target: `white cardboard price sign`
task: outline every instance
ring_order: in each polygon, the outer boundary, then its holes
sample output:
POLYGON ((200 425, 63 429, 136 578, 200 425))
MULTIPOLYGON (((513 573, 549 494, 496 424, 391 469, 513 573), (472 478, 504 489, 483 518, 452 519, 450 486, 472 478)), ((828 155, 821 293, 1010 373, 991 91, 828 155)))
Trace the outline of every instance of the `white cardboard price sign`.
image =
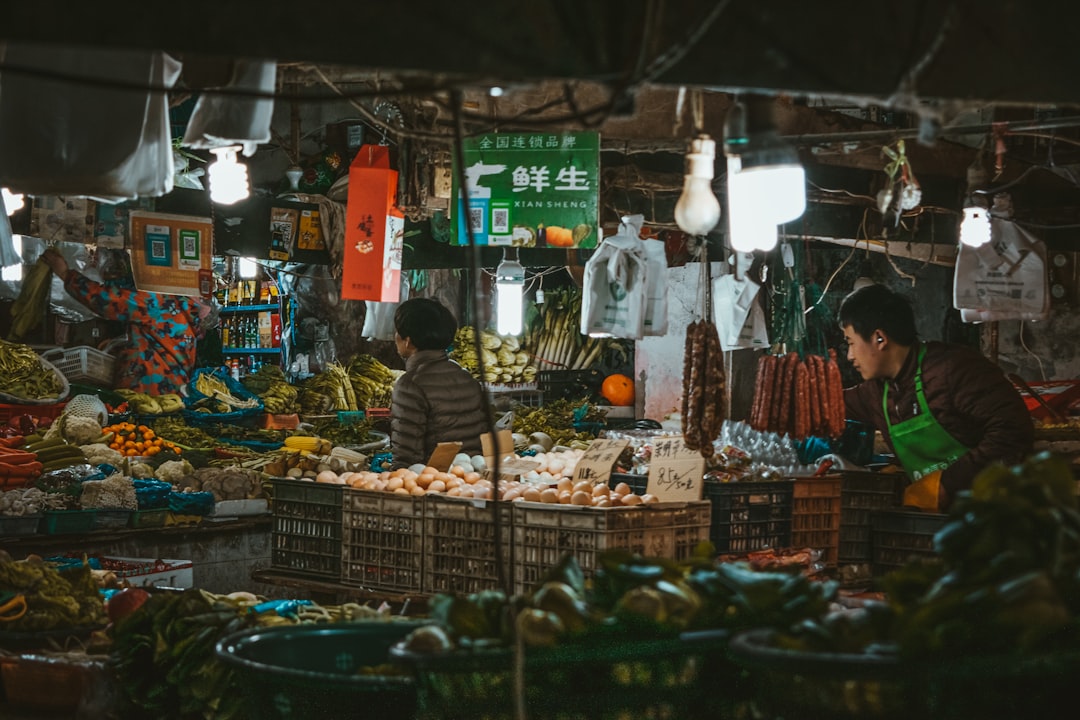
POLYGON ((575 483, 585 479, 595 485, 607 484, 614 465, 620 455, 629 443, 628 439, 599 439, 592 442, 577 463, 573 479, 575 483))
POLYGON ((701 501, 703 488, 704 460, 698 451, 687 449, 681 436, 655 438, 648 477, 647 492, 655 496, 660 502, 689 501, 701 501))

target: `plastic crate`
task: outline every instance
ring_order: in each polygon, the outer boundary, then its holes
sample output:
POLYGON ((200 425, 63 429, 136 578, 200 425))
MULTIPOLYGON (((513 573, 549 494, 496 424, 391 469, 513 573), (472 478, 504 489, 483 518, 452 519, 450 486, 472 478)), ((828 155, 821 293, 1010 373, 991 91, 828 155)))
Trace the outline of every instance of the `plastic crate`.
POLYGON ((343 503, 340 571, 342 583, 374 589, 418 593, 423 591, 423 579, 425 546, 424 523, 424 498, 383 492, 346 488, 343 503))
POLYGON ((871 517, 873 510, 900 509, 907 478, 901 473, 878 473, 859 471, 845 471, 840 473, 841 479, 841 512, 838 559, 839 564, 868 563, 872 560, 872 532, 871 517))
POLYGON ((598 508, 525 502, 513 502, 514 571, 513 590, 517 593, 527 592, 567 553, 574 553, 586 578, 590 578, 596 573, 598 553, 618 547, 646 556, 679 560, 689 558, 698 544, 709 537, 710 505, 705 501, 684 503, 664 503, 618 508, 598 508))
POLYGON ((712 502, 711 530, 709 536, 718 553, 744 553, 769 547, 776 548, 790 545, 792 502, 794 483, 788 479, 780 481, 723 483, 706 481, 704 485, 704 496, 712 502))
POLYGON ((96 510, 48 510, 44 512, 41 527, 43 533, 50 534, 66 534, 90 532, 94 529, 96 510))
POLYGON ((278 478, 272 478, 271 482, 272 504, 271 567, 288 573, 337 580, 341 574, 342 506, 343 486, 278 478))
POLYGON ((114 380, 115 358, 107 353, 98 350, 89 346, 80 346, 71 348, 50 350, 42 353, 42 357, 46 359, 71 382, 86 382, 107 387, 112 387, 114 380))
POLYGON ((880 576, 904 565, 914 558, 932 558, 937 557, 933 544, 934 535, 943 527, 947 520, 947 515, 915 511, 897 510, 895 511, 876 511, 872 514, 873 534, 873 570, 875 575, 880 576))
MULTIPOLYGON (((524 660, 523 703, 530 720, 620 720, 627 718, 732 718, 730 703, 740 672, 726 660, 727 632, 713 630, 673 637, 644 637, 636 633, 611 633, 576 639, 552 648, 527 648, 524 660)), ((392 658, 413 670, 418 682, 418 720, 464 719, 509 720, 515 717, 515 658, 512 648, 493 646, 440 653, 415 653, 397 645, 390 650, 392 658)))
POLYGON ((648 481, 648 476, 644 475, 617 473, 612 473, 609 477, 609 486, 612 490, 620 483, 626 483, 631 489, 636 494, 642 495, 646 493, 648 481))
POLYGON ((0 423, 6 424, 13 418, 20 415, 29 415, 36 418, 54 420, 59 417, 67 404, 62 402, 53 404, 33 405, 0 404, 0 423))
POLYGON ((0 537, 8 537, 32 535, 37 533, 42 519, 42 514, 34 514, 36 515, 12 516, 0 516, 0 537))
POLYGON ((511 505, 507 503, 430 495, 424 504, 424 593, 450 592, 467 593, 500 588, 496 548, 495 513, 499 511, 501 552, 504 571, 508 576, 513 570, 513 538, 512 525, 513 515, 511 505))
POLYGON ((43 653, 7 656, 0 658, 0 672, 7 704, 30 711, 47 711, 51 717, 62 712, 69 717, 77 710, 85 695, 89 695, 93 687, 100 684, 106 676, 104 657, 83 656, 75 661, 73 654, 62 655, 43 653))
POLYGON ((143 528, 156 528, 165 526, 169 512, 167 508, 162 509, 142 510, 132 512, 129 521, 129 526, 136 529, 143 528))
POLYGON ((97 509, 95 512, 93 530, 113 530, 122 529, 128 527, 132 512, 129 510, 111 510, 97 509))
POLYGON ((796 478, 794 482, 791 527, 791 545, 795 547, 808 547, 822 551, 822 560, 826 565, 836 566, 838 558, 841 504, 841 479, 837 474, 823 477, 796 478))

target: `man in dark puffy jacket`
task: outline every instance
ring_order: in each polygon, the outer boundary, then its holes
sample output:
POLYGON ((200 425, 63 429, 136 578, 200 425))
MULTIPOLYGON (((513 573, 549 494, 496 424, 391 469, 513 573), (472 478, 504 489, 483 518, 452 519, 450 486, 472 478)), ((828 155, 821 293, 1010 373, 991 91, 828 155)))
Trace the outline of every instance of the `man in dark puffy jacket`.
POLYGON ((437 301, 429 298, 413 298, 398 306, 394 318, 397 352, 406 362, 406 372, 395 384, 392 397, 391 418, 393 463, 396 468, 426 462, 439 442, 462 442, 462 452, 472 455, 481 452, 480 435, 488 430, 486 397, 479 383, 463 368, 447 356, 457 328, 456 321, 448 309, 437 301))
POLYGON ((848 295, 842 303, 838 318, 848 346, 847 357, 863 377, 865 382, 845 390, 846 417, 872 425, 881 432, 911 481, 904 503, 928 509, 945 509, 957 491, 968 489, 979 470, 995 462, 1016 464, 1032 451, 1034 430, 1031 417, 1020 395, 998 367, 971 348, 937 342, 922 342, 917 337, 912 309, 906 299, 882 285, 869 285, 848 295))

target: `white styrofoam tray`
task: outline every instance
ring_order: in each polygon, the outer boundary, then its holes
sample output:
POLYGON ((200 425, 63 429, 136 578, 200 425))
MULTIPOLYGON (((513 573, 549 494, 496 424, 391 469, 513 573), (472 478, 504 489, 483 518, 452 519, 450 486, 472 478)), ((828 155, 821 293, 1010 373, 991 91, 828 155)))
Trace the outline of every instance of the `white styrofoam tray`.
POLYGON ((186 589, 193 587, 193 562, 189 560, 173 559, 160 559, 109 556, 114 559, 126 562, 143 564, 156 569, 143 572, 117 573, 132 586, 153 587, 166 587, 186 589))

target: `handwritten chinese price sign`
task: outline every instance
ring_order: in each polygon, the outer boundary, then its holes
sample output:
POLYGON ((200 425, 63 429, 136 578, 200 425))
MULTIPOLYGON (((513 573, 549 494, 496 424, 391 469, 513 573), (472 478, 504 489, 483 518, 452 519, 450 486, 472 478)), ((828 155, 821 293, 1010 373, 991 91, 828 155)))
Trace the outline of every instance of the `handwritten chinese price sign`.
POLYGON ((648 478, 647 491, 658 498, 661 502, 684 502, 701 500, 703 488, 704 460, 698 451, 688 449, 681 437, 659 437, 655 439, 648 478))
POLYGON ((629 440, 599 439, 593 441, 577 463, 573 479, 575 483, 583 480, 587 480, 595 485, 607 484, 614 466, 620 455, 629 444, 629 440))

